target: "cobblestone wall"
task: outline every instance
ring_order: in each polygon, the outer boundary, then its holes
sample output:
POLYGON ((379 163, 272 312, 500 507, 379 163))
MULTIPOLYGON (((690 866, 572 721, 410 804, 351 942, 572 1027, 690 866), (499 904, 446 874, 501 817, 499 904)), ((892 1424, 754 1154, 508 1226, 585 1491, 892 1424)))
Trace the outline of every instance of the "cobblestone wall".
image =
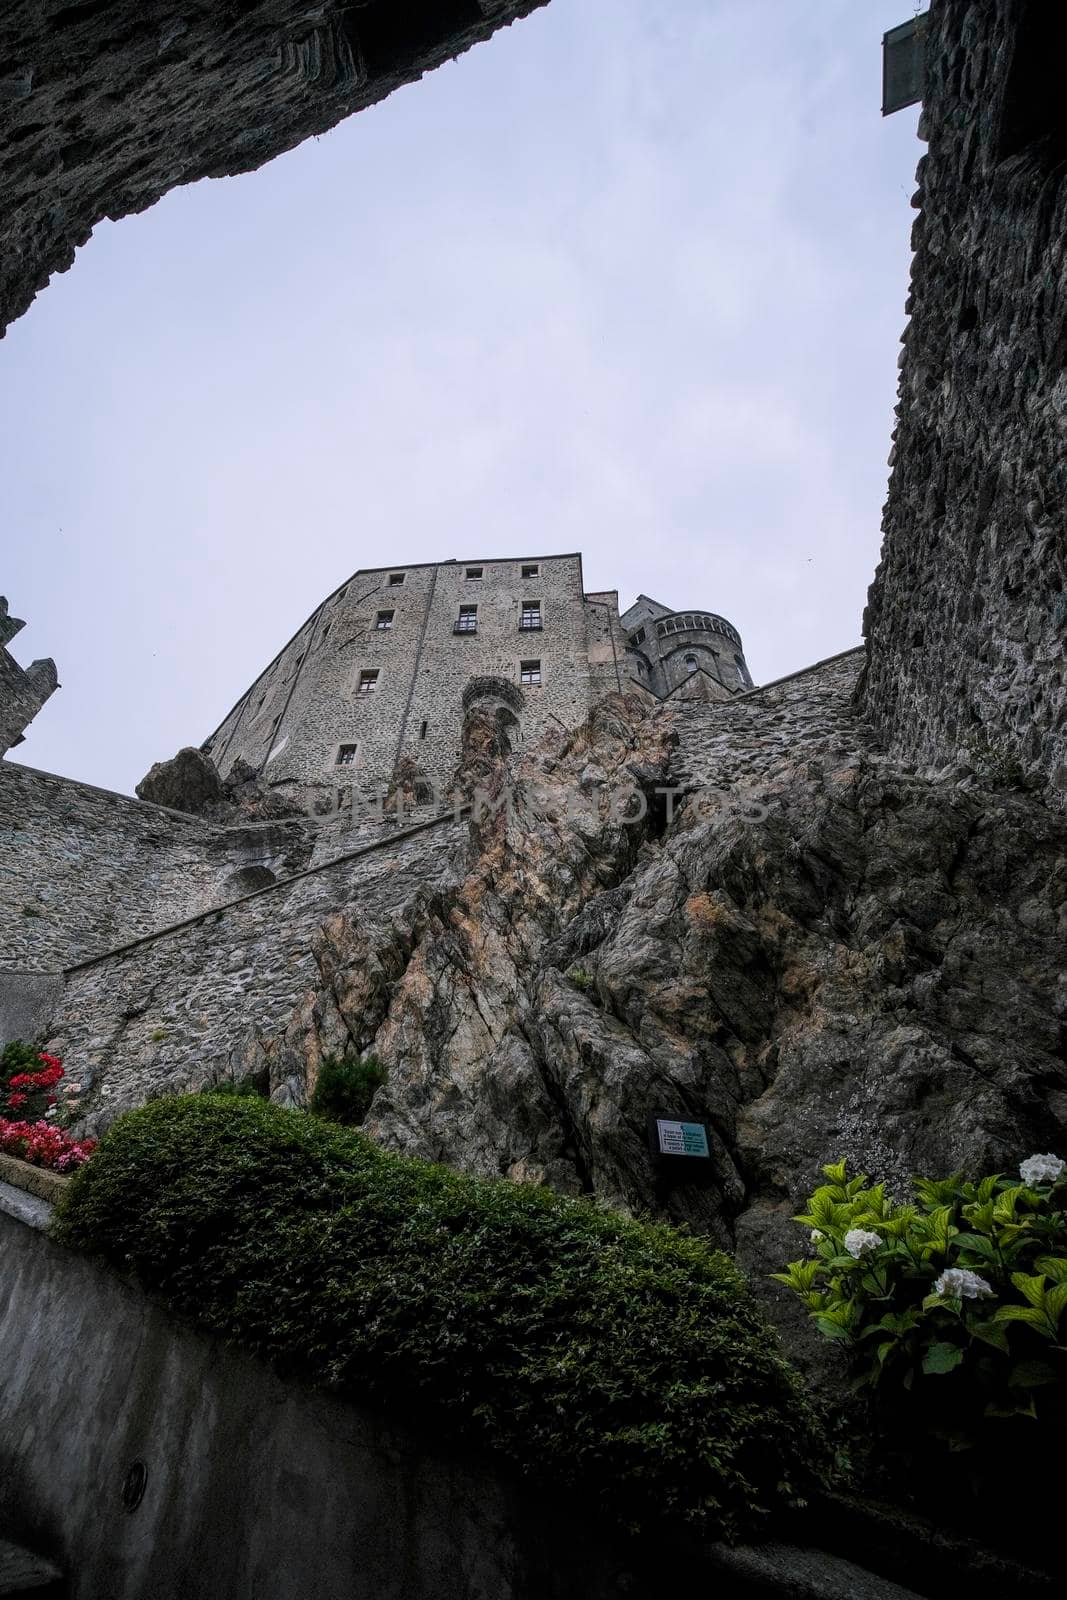
POLYGON ((1045 783, 1067 798, 1067 547, 1064 430, 1067 419, 1067 342, 1062 314, 1067 285, 1067 121, 1057 68, 1067 48, 1067 7, 1038 0, 936 0, 931 10, 922 132, 930 145, 919 166, 915 252, 881 561, 870 595, 865 628, 870 657, 867 699, 872 717, 896 750, 929 770, 963 757, 977 772, 1045 783))
POLYGON ((310 830, 303 820, 227 828, 6 761, 0 763, 0 967, 42 971, 56 969, 244 893, 266 870, 278 875, 299 870, 311 852, 310 830))
POLYGON ((0 596, 0 757, 22 740, 26 728, 58 685, 55 663, 50 659, 35 660, 29 668, 23 669, 5 647, 24 625, 21 620, 10 616, 6 598, 0 596))
MULTIPOLYGON (((63 1058, 91 1128, 105 1126, 118 1112, 160 1093, 199 1087, 224 1075, 268 1075, 271 1088, 285 1097, 286 1072, 285 1027, 298 1003, 323 985, 324 927, 333 919, 354 918, 363 934, 386 928, 399 907, 431 893, 467 840, 466 824, 449 821, 402 834, 353 858, 339 860, 126 949, 70 971, 49 1045, 63 1058)), ((307 1063, 300 1059, 298 1077, 302 1086, 307 1063)))
MULTIPOLYGON (((869 731, 853 709, 852 699, 864 660, 861 647, 726 703, 691 703, 678 707, 672 718, 679 745, 672 766, 675 782, 684 789, 705 792, 707 805, 728 804, 734 799, 759 800, 761 786, 794 785, 806 762, 832 768, 844 766, 869 750, 869 731)), ((660 715, 673 715, 666 707, 660 715)))

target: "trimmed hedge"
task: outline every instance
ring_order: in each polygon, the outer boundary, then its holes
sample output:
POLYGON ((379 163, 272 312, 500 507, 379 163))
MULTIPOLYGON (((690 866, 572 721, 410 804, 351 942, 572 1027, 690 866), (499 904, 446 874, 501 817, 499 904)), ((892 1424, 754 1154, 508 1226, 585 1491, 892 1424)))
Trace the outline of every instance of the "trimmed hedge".
POLYGON ((53 1230, 62 1241, 129 1271, 177 1311, 274 1361, 286 1373, 433 1423, 443 1433, 487 1445, 531 1476, 560 1488, 576 1488, 630 1527, 683 1519, 703 1534, 747 1534, 770 1513, 794 1505, 814 1451, 811 1413, 737 1267, 697 1238, 663 1225, 640 1224, 537 1188, 484 1180, 383 1152, 359 1134, 268 1103, 208 1095, 159 1100, 118 1120, 57 1209, 53 1230))

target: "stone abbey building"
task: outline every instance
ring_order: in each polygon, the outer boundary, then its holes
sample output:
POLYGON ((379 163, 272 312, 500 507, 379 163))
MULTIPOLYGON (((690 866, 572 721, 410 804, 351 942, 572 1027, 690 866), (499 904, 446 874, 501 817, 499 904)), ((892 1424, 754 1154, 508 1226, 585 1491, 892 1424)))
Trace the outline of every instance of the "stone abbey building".
POLYGON ((674 698, 726 701, 752 685, 738 631, 720 615, 700 609, 678 612, 644 595, 620 617, 616 591, 586 592, 580 553, 458 561, 358 571, 318 606, 202 746, 225 778, 241 760, 279 792, 331 804, 340 783, 369 797, 389 786, 398 772, 408 776, 420 801, 448 787, 460 756, 464 718, 476 706, 494 708, 507 724, 511 743, 534 740, 552 726, 574 727, 610 692, 639 692, 651 703, 674 698))

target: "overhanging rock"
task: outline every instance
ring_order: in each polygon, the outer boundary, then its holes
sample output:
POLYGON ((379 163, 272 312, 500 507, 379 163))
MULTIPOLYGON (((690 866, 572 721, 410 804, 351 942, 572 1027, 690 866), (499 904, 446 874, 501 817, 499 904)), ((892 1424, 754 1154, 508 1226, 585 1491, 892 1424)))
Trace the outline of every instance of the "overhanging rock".
POLYGON ((143 211, 176 185, 249 171, 380 99, 543 4, 544 0, 366 0, 308 5, 295 0, 193 0, 177 9, 169 0, 135 0, 43 6, 36 0, 13 0, 0 19, 0 126, 11 157, 0 176, 0 330, 26 309, 53 272, 66 270, 98 221, 143 211))

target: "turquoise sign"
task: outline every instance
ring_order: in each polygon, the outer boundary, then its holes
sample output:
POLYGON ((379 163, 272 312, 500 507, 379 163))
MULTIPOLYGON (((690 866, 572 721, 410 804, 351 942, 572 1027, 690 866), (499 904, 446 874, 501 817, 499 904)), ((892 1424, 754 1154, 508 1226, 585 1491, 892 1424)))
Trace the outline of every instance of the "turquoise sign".
POLYGON ((704 1124, 663 1119, 657 1119, 656 1125, 659 1151, 661 1155, 679 1156, 710 1157, 706 1128, 704 1124))

